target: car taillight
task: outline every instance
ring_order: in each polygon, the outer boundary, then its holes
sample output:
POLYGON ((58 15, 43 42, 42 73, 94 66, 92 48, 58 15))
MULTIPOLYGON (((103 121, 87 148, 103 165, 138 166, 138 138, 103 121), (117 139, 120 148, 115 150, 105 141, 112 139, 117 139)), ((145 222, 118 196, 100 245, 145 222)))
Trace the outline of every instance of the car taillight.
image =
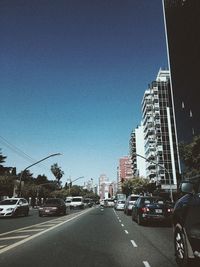
POLYGON ((149 208, 145 207, 142 207, 141 209, 141 213, 142 212, 144 213, 149 212, 149 208))
POLYGON ((169 208, 168 207, 167 212, 171 213, 172 211, 173 213, 173 209, 169 208))

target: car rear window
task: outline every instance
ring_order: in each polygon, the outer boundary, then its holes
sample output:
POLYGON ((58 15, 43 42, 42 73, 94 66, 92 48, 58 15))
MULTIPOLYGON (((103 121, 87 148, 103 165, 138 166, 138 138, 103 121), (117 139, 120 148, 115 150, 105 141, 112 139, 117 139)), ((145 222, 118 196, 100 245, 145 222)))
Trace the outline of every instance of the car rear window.
POLYGON ((47 199, 45 203, 48 204, 60 204, 60 200, 58 199, 48 199, 48 201, 47 199))
POLYGON ((72 199, 72 202, 81 202, 82 200, 82 198, 76 198, 72 199))
POLYGON ((132 196, 130 200, 133 201, 135 201, 139 198, 136 196, 132 196))

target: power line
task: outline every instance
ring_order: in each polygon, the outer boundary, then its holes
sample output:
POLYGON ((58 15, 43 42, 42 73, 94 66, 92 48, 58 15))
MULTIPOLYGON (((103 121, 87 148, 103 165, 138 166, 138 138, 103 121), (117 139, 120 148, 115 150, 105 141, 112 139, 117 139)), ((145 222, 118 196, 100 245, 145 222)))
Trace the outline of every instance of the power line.
MULTIPOLYGON (((23 158, 31 163, 33 163, 37 161, 37 160, 33 158, 17 147, 9 142, 9 141, 4 138, 5 137, 0 136, 0 143, 1 143, 12 151, 19 156, 23 158)), ((40 166, 44 168, 49 170, 49 169, 46 165, 42 164, 38 164, 38 166, 40 166)))

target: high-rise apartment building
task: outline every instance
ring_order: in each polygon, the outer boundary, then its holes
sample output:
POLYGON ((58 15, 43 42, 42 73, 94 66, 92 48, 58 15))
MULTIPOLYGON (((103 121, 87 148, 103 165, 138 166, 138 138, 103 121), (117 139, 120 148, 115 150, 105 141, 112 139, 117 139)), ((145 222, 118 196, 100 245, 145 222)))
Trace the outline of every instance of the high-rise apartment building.
POLYGON ((136 128, 135 131, 132 132, 131 135, 129 143, 130 157, 132 161, 133 176, 146 177, 146 163, 144 159, 139 156, 145 157, 144 142, 144 128, 141 122, 141 125, 136 128))
POLYGON ((177 182, 177 175, 179 172, 179 166, 177 144, 175 136, 175 131, 174 116, 172 106, 172 102, 169 71, 167 70, 159 70, 156 80, 151 83, 148 88, 145 92, 142 102, 142 106, 144 134, 144 143, 146 163, 146 174, 149 179, 161 185, 161 188, 165 189, 176 188, 177 182))
POLYGON ((163 6, 166 30, 166 34, 168 50, 168 55, 171 77, 173 100, 173 107, 175 112, 177 135, 178 141, 190 142, 194 136, 200 134, 200 124, 199 117, 200 113, 199 96, 200 89, 199 80, 200 45, 200 31, 199 27, 200 23, 200 0, 163 0, 163 6))

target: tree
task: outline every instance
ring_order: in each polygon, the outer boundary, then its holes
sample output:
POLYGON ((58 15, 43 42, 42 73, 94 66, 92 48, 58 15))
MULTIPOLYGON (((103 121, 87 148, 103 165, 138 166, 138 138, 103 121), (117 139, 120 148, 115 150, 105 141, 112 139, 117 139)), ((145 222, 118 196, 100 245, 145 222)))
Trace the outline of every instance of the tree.
POLYGON ((180 157, 182 162, 184 166, 184 168, 183 172, 184 176, 192 176, 199 175, 200 173, 200 168, 199 170, 200 162, 200 135, 194 137, 191 143, 187 144, 183 143, 180 143, 179 146, 180 157))
POLYGON ((129 195, 133 193, 137 194, 142 193, 147 191, 147 185, 149 184, 149 180, 141 177, 133 177, 135 178, 125 180, 122 185, 122 192, 128 196, 129 195))
POLYGON ((49 183, 50 182, 44 174, 42 175, 38 175, 34 182, 36 183, 34 184, 40 185, 38 184, 42 184, 49 183))
POLYGON ((57 181, 58 185, 62 184, 61 183, 60 181, 62 177, 64 174, 65 173, 61 170, 61 166, 60 168, 56 162, 55 165, 54 163, 51 167, 51 170, 57 181))

